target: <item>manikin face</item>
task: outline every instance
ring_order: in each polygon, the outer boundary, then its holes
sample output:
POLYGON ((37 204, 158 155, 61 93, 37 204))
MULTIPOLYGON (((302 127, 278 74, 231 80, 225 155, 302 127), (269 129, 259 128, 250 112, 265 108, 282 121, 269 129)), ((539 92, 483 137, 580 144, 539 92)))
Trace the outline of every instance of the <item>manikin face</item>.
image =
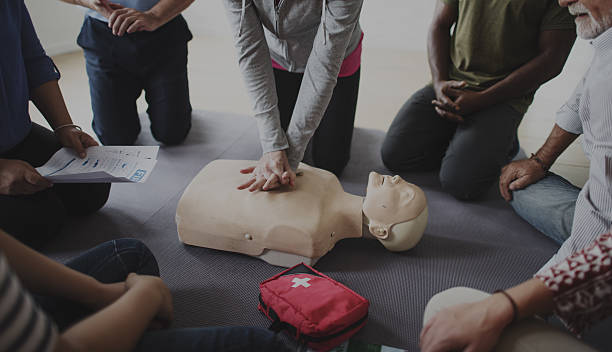
POLYGON ((576 16, 577 35, 584 39, 593 39, 612 27, 612 0, 559 0, 559 6, 568 7, 570 14, 576 16))
POLYGON ((421 214, 426 205, 425 195, 421 189, 414 185, 405 181, 399 176, 393 176, 381 175, 372 171, 369 175, 369 179, 367 187, 367 193, 363 205, 363 212, 369 220, 369 228, 371 233, 380 239, 386 239, 389 235, 391 227, 396 224, 412 220, 421 214))

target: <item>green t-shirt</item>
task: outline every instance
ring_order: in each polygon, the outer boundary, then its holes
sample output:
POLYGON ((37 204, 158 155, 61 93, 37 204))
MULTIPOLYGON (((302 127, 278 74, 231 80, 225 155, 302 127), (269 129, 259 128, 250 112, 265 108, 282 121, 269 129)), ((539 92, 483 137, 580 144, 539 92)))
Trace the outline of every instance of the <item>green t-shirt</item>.
MULTIPOLYGON (((471 89, 482 90, 492 86, 538 55, 539 35, 541 31, 552 30, 568 30, 575 29, 574 19, 566 8, 561 8, 556 0, 441 0, 447 4, 458 7, 458 18, 451 39, 450 53, 452 62, 449 72, 450 80, 464 80, 471 89)), ((533 100, 535 90, 520 98, 513 99, 507 102, 519 112, 524 114, 533 100)))

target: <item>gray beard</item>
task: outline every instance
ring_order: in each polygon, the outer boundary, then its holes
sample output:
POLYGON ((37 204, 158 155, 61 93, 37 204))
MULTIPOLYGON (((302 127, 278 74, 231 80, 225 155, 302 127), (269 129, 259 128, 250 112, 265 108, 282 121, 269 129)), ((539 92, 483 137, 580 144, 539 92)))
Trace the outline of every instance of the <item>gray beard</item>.
POLYGON ((610 13, 599 21, 595 20, 591 13, 582 5, 580 3, 576 3, 575 5, 571 7, 573 13, 581 13, 586 12, 589 17, 589 21, 582 20, 576 23, 577 25, 576 31, 578 36, 583 39, 592 39, 598 36, 604 32, 608 29, 612 27, 612 9, 610 13))

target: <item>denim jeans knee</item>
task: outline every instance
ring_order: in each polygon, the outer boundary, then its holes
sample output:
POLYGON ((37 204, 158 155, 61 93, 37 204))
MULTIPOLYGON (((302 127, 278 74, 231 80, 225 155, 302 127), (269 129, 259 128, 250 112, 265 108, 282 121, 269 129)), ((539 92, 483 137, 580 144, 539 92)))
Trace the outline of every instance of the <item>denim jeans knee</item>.
POLYGON ((510 203, 516 212, 521 217, 541 232, 552 239, 560 245, 570 236, 573 221, 575 206, 580 189, 561 177, 553 173, 549 173, 546 177, 536 183, 529 186, 524 189, 512 192, 513 198, 510 203))

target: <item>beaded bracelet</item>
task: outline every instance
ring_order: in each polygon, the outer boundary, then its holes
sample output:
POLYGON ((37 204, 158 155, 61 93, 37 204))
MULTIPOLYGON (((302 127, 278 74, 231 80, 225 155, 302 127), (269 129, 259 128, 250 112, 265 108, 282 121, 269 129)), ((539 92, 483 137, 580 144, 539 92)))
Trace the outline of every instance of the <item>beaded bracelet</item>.
POLYGON ((53 129, 53 131, 54 133, 63 128, 68 127, 73 127, 80 131, 82 131, 82 128, 79 126, 75 124, 63 124, 65 125, 61 125, 53 129))
POLYGON ((532 160, 533 160, 540 165, 545 172, 549 170, 547 169, 551 168, 545 164, 542 159, 535 155, 537 154, 532 153, 529 159, 532 160))
POLYGON ((506 297, 512 305, 513 313, 512 323, 516 322, 518 319, 518 307, 516 303, 512 297, 504 290, 497 290, 493 292, 496 293, 500 293, 506 297))

